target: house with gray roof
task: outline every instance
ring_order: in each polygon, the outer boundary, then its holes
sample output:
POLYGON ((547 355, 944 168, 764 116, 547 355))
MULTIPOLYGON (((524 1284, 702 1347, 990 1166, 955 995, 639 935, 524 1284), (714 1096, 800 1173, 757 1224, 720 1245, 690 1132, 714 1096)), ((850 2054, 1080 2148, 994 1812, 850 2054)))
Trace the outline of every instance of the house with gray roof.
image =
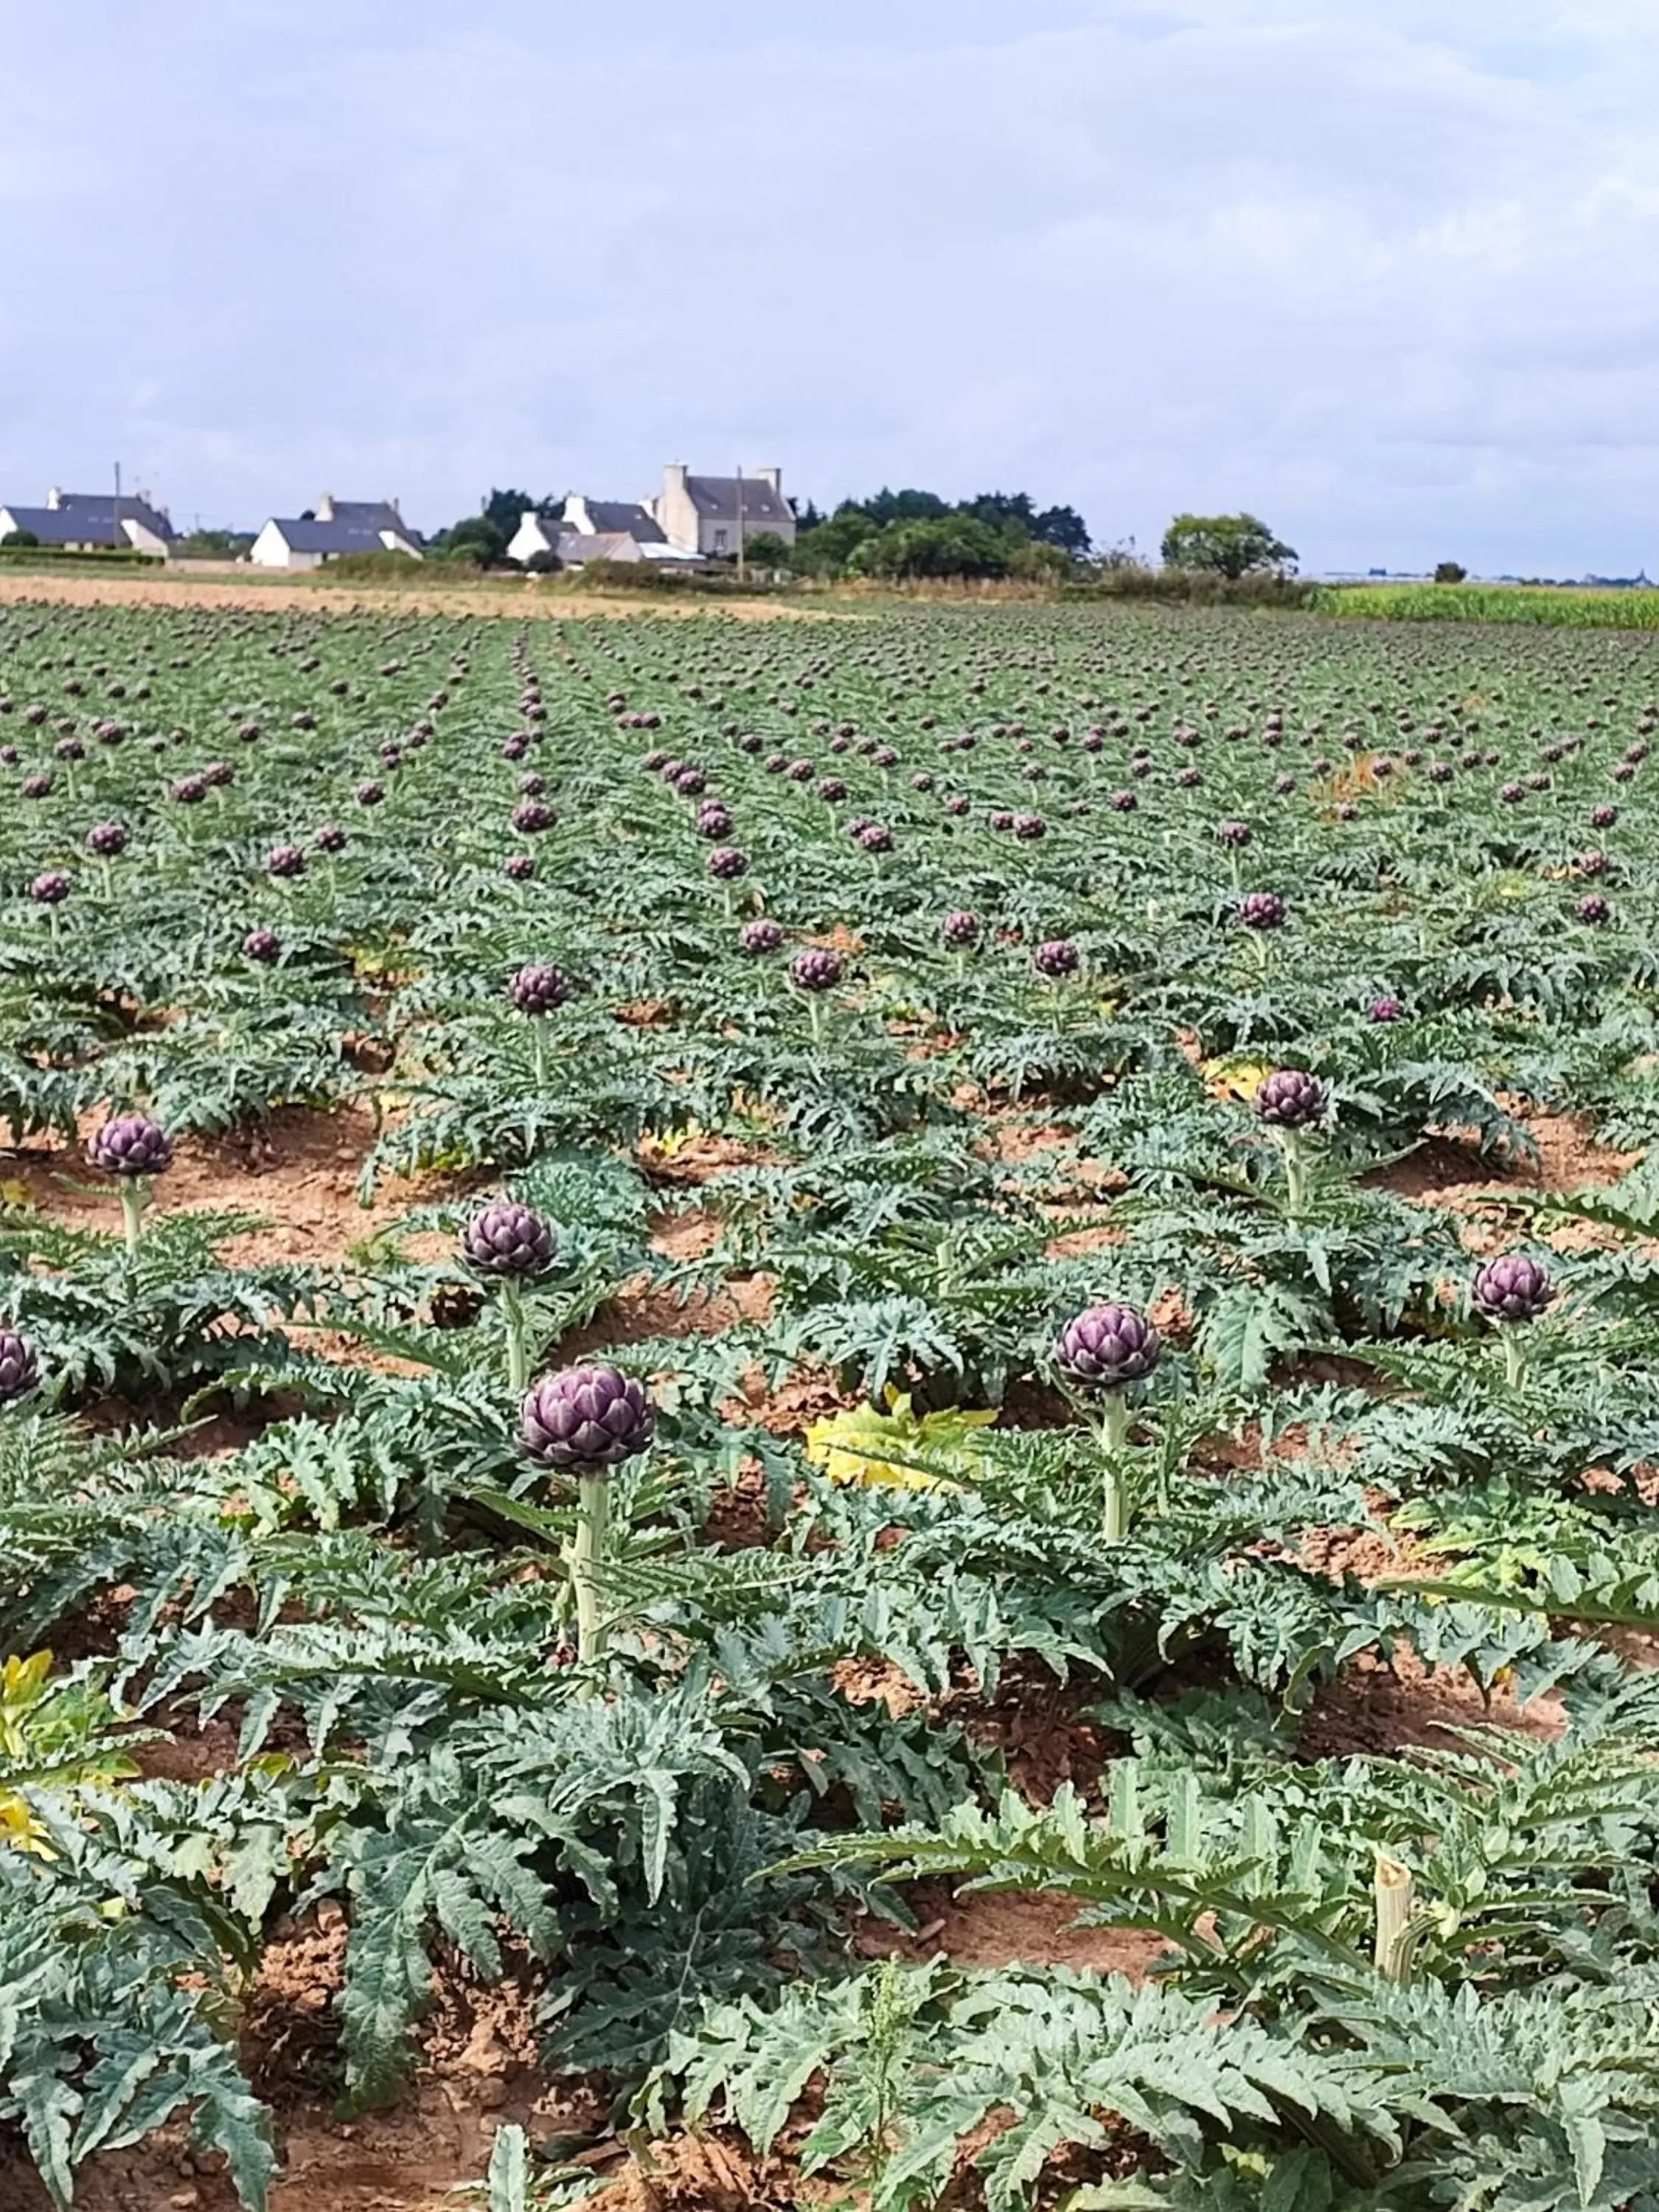
POLYGON ((644 503, 597 500, 573 492, 563 500, 564 526, 577 533, 597 536, 625 535, 641 545, 665 543, 665 534, 644 503))
POLYGON ((740 476, 708 476, 691 473, 684 463, 665 465, 662 492, 650 503, 652 514, 669 544, 688 553, 717 556, 735 556, 742 544, 762 534, 775 535, 792 545, 796 537, 796 516, 781 492, 781 469, 769 465, 740 476))
POLYGON ((702 567, 701 559, 670 544, 645 504, 604 501, 572 492, 564 497, 561 519, 550 519, 532 509, 525 511, 507 550, 508 558, 525 566, 539 555, 553 555, 563 568, 576 568, 593 561, 670 564, 683 568, 702 567))
POLYGON ((419 533, 404 523, 396 500, 372 501, 340 501, 325 492, 314 509, 295 518, 270 518, 256 537, 247 557, 254 566, 306 571, 343 556, 392 551, 418 560, 424 556, 424 543, 419 533))
POLYGON ((72 550, 93 550, 118 547, 165 558, 177 536, 166 509, 155 506, 145 494, 117 500, 112 494, 67 494, 54 486, 42 507, 10 503, 0 507, 0 543, 15 533, 28 532, 42 545, 72 550))

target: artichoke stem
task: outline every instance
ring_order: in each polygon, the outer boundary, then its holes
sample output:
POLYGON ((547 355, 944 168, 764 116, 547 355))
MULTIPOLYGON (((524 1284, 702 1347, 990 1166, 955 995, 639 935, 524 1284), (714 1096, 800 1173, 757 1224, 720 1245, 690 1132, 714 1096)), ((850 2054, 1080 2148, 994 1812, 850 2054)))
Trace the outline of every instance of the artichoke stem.
POLYGON ((821 1046, 823 1039, 823 1006, 818 998, 814 996, 808 999, 808 1007, 811 1039, 815 1047, 821 1046))
POLYGON ((1128 1425, 1128 1412, 1125 1393, 1118 1389, 1106 1394, 1100 1436, 1103 1460, 1103 1532, 1107 1541, 1118 1541, 1127 1534, 1129 1517, 1129 1499, 1123 1462, 1128 1425))
POLYGON ((502 1285, 501 1301, 506 1337, 509 1385, 515 1393, 522 1393, 527 1389, 529 1370, 526 1315, 521 1291, 516 1283, 509 1281, 502 1285))
POLYGON ((604 1474, 582 1474, 579 1480, 579 1500, 575 1535, 570 1556, 571 1577, 576 1610, 579 1661, 585 1666, 595 1663, 605 1655, 606 1625, 600 1614, 599 1577, 603 1566, 608 1530, 610 1495, 609 1477, 604 1474))
POLYGON ((1519 1328, 1512 1325, 1502 1327, 1500 1333, 1504 1354, 1506 1382, 1511 1390, 1519 1391, 1524 1383, 1527 1366, 1526 1349, 1519 1328))
POLYGON ((1374 1963, 1380 1976, 1394 1984, 1403 1984, 1409 1977, 1412 1925, 1414 1905, 1414 1884, 1409 1869, 1389 1856, 1378 1854, 1374 1882, 1375 1920, 1374 1963))
POLYGON ((1298 1218, 1304 1209, 1307 1194, 1307 1161, 1297 1135, 1291 1131, 1281 1128, 1275 1133, 1284 1162, 1286 1189, 1286 1212, 1291 1218, 1298 1218))
POLYGON ((120 1191, 125 1249, 129 1258, 136 1258, 139 1249, 143 1217, 148 1195, 143 1185, 134 1179, 129 1178, 121 1184, 120 1191))
POLYGON ((532 1018, 532 1038, 535 1079, 538 1091, 545 1090, 547 1080, 546 1042, 540 1018, 532 1018))

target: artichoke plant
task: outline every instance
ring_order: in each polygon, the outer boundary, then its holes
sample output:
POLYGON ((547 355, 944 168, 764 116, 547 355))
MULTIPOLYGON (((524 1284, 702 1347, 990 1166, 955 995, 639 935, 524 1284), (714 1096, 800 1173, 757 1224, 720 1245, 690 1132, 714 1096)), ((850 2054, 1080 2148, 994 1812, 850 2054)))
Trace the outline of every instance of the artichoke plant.
POLYGON ((1285 1174, 1287 1212, 1294 1219, 1304 1211, 1307 1192, 1308 1159, 1304 1140, 1306 1133, 1318 1127, 1328 1116, 1330 1101, 1328 1087, 1308 1072, 1295 1068, 1280 1068, 1268 1074, 1256 1089, 1252 1103, 1256 1115, 1271 1131, 1283 1158, 1285 1174))
POLYGON ((1102 1400, 1103 1523, 1106 1539, 1115 1541, 1127 1533, 1130 1497, 1123 1457, 1128 1431, 1127 1391, 1154 1371, 1162 1356, 1162 1340, 1158 1328, 1136 1308, 1116 1302, 1090 1307, 1065 1325, 1054 1341, 1053 1358, 1059 1373, 1075 1391, 1102 1400))
POLYGON ((828 948, 808 946, 797 954, 789 969, 793 984, 806 995, 812 1040, 815 1045, 823 1042, 823 995, 835 988, 842 979, 843 969, 839 954, 828 948))
POLYGON ((88 1148, 88 1164, 96 1170, 119 1178, 125 1246, 130 1257, 137 1255, 143 1213, 149 1194, 149 1179, 165 1171, 173 1163, 172 1140, 156 1122, 138 1114, 112 1116, 94 1135, 88 1148))
POLYGON ((560 969, 550 963, 532 963, 520 969, 509 981, 508 994, 519 1011, 531 1018, 534 1070, 538 1087, 544 1086, 547 1079, 546 1040, 542 1018, 568 1002, 574 993, 570 981, 560 969))
POLYGON ((1486 1261, 1477 1270, 1472 1285, 1472 1300, 1477 1310, 1498 1328, 1504 1352, 1507 1379, 1511 1389, 1518 1389, 1524 1380, 1526 1356, 1521 1333, 1522 1326, 1539 1318, 1554 1300, 1557 1292, 1546 1267, 1523 1254, 1507 1254, 1486 1261))
POLYGON ((529 1365, 528 1322, 520 1285, 546 1273, 554 1262, 558 1244, 554 1229, 534 1209, 503 1197, 489 1203, 462 1228, 459 1241, 462 1260, 474 1273, 499 1283, 507 1349, 509 1386, 521 1392, 527 1382, 529 1365))
POLYGON ((654 1409, 641 1383, 606 1365, 584 1365, 543 1377, 523 1400, 520 1439, 527 1454, 545 1466, 576 1475, 578 1487, 577 1527, 568 1558, 577 1619, 579 1658, 586 1664, 603 1656, 608 1625, 600 1612, 600 1589, 610 1516, 609 1476, 611 1469, 648 1449, 654 1433, 654 1409))

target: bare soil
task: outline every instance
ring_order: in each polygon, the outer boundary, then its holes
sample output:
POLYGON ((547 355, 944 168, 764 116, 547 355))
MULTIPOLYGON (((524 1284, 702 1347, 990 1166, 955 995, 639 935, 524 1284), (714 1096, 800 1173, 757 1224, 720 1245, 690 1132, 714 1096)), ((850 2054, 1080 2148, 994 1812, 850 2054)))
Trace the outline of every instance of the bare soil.
POLYGON ((312 574, 254 574, 233 568, 208 576, 126 572, 110 574, 31 573, 0 575, 0 603, 52 603, 88 606, 150 605, 292 612, 296 605, 325 614, 392 611, 408 616, 457 615, 562 621, 593 617, 727 615, 737 620, 830 619, 830 610, 769 599, 550 592, 533 579, 482 579, 473 585, 398 581, 380 585, 344 584, 312 574))

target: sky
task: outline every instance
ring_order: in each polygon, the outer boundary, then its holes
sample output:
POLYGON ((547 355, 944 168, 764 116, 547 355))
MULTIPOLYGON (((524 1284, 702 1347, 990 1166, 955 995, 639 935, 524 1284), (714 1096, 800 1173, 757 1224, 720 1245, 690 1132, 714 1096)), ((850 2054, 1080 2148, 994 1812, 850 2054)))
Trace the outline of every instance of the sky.
POLYGON ((672 459, 709 471, 780 464, 787 489, 821 503, 907 483, 961 496, 999 488, 1079 507, 1097 541, 1152 550, 1176 510, 1256 512, 1318 573, 1460 560, 1478 574, 1659 571, 1659 0, 631 0, 606 8, 529 0, 3 0, 0 42, 0 501, 107 486, 114 461, 190 525, 244 526, 338 496, 396 496, 422 528, 472 512, 491 485, 640 498, 672 459))

